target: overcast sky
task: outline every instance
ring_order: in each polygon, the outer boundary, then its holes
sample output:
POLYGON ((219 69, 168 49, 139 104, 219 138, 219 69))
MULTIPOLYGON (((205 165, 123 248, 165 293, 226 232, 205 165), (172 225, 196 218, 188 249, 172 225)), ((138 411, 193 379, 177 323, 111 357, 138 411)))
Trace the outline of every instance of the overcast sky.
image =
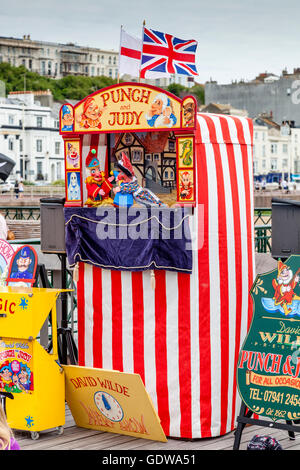
POLYGON ((59 43, 73 42, 79 45, 119 50, 120 26, 133 35, 141 37, 143 19, 149 28, 172 34, 182 39, 196 39, 198 43, 197 55, 198 81, 203 83, 211 78, 221 83, 229 83, 233 80, 245 79, 250 80, 260 72, 266 71, 280 74, 283 68, 287 67, 288 71, 292 71, 294 67, 300 67, 299 47, 300 43, 300 0, 191 0, 184 2, 184 0, 80 0, 0 0, 0 35, 20 38, 25 34, 30 34, 32 39, 59 43))

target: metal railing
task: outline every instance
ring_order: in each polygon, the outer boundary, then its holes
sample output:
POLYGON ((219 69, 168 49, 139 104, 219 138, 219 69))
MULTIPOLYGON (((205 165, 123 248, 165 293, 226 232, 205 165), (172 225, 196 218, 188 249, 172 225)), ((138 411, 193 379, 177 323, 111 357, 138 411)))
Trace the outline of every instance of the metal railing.
POLYGON ((254 222, 255 244, 255 251, 259 253, 270 253, 272 246, 272 208, 254 208, 254 222))
POLYGON ((0 206, 0 213, 8 220, 39 220, 40 218, 40 207, 38 206, 0 206))

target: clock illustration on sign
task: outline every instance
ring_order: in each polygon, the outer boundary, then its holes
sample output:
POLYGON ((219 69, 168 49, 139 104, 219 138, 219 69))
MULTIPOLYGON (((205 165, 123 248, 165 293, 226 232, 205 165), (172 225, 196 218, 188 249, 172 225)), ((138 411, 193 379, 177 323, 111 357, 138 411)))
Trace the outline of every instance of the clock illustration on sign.
POLYGON ((106 392, 99 391, 94 394, 94 401, 97 407, 102 414, 110 420, 116 422, 123 420, 124 413, 122 407, 114 397, 106 392))

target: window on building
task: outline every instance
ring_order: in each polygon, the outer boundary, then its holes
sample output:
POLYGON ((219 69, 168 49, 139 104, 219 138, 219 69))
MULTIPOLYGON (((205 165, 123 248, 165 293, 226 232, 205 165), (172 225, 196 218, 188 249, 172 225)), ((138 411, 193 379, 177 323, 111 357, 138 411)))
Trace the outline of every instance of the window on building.
POLYGON ((169 150, 170 152, 174 152, 175 150, 175 141, 169 140, 169 150))
POLYGON ((168 170, 165 170, 164 175, 165 178, 169 178, 169 174, 168 170))
POLYGON ((160 154, 154 154, 154 160, 159 160, 160 156, 160 154))
POLYGON ((282 168, 286 169, 288 166, 288 159, 284 158, 282 161, 282 168))
POLYGON ((109 72, 109 77, 113 78, 112 77, 112 70, 110 67, 109 72))
POLYGON ((271 161, 271 170, 277 170, 277 160, 276 158, 272 158, 271 161))
POLYGON ((37 124, 38 129, 39 128, 42 128, 43 122, 43 117, 41 116, 37 116, 36 120, 37 124))
POLYGON ((276 143, 272 143, 271 146, 271 153, 273 154, 277 154, 277 145, 276 143))
POLYGON ((133 150, 132 157, 132 162, 135 163, 141 162, 142 158, 142 154, 141 150, 133 150))
POLYGON ((255 160, 253 162, 253 170, 256 175, 258 172, 258 162, 259 161, 255 160))
POLYGON ((101 63, 104 64, 104 55, 102 55, 101 58, 101 63))
POLYGON ((14 123, 14 115, 9 115, 8 118, 9 125, 13 125, 14 123))
POLYGON ((42 176, 43 174, 43 162, 39 161, 37 163, 37 174, 38 176, 42 176))
POLYGON ((41 139, 37 139, 36 142, 36 151, 38 152, 42 152, 42 141, 41 139))
POLYGON ((282 146, 282 149, 283 153, 288 153, 288 144, 284 143, 282 146))
POLYGON ((21 138, 19 141, 19 151, 22 152, 23 152, 23 141, 21 138))
POLYGON ((152 155, 150 154, 146 154, 145 157, 146 160, 152 160, 152 155))
POLYGON ((112 58, 110 55, 108 58, 108 64, 111 65, 112 63, 112 58))
POLYGON ((29 69, 32 69, 32 59, 29 59, 28 64, 29 69))
POLYGON ((262 156, 265 157, 266 155, 265 145, 263 145, 262 148, 262 156))
POLYGON ((60 154, 60 142, 55 142, 55 154, 60 154))
POLYGON ((58 180, 62 178, 62 174, 61 167, 62 169, 61 163, 62 162, 57 162, 57 178, 58 180))
POLYGON ((266 169, 266 161, 264 158, 262 161, 262 169, 266 169))
POLYGON ((116 62, 116 57, 114 57, 113 60, 113 65, 116 65, 117 61, 116 62))
POLYGON ((12 139, 9 139, 8 143, 8 147, 11 152, 14 148, 14 144, 12 139))

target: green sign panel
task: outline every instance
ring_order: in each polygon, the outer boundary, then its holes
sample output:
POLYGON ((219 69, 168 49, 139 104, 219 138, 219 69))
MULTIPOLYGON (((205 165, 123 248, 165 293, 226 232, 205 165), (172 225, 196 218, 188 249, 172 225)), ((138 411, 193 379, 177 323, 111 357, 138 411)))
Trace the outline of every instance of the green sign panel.
POLYGON ((280 419, 289 420, 300 419, 300 284, 300 256, 291 256, 286 262, 278 261, 277 269, 257 277, 251 291, 254 304, 254 311, 251 325, 239 356, 237 371, 237 380, 239 392, 245 405, 256 414, 265 416, 275 421, 280 419))

